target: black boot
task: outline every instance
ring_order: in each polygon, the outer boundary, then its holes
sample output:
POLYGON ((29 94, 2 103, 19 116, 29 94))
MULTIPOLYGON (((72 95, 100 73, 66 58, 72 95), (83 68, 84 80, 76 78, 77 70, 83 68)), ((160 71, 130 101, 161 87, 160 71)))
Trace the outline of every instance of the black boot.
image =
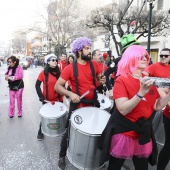
POLYGON ((66 168, 65 157, 60 157, 58 163, 58 168, 61 170, 65 170, 66 168))

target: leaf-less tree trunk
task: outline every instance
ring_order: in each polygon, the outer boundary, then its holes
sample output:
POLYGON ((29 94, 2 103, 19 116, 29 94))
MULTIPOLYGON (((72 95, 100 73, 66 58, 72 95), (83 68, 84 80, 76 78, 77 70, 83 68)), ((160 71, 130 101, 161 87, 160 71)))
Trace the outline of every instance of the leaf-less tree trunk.
MULTIPOLYGON (((120 52, 122 48, 120 41, 120 39, 123 35, 131 33, 136 34, 138 40, 141 36, 146 37, 148 36, 148 12, 145 7, 147 5, 145 0, 144 2, 143 0, 143 4, 139 7, 132 5, 136 2, 133 0, 125 0, 125 5, 118 6, 118 4, 114 3, 111 5, 93 10, 89 16, 87 17, 86 24, 89 28, 93 28, 105 30, 109 32, 115 45, 118 56, 122 53, 120 52), (136 24, 132 26, 132 23, 136 24)), ((152 19, 151 32, 151 36, 167 36, 170 32, 170 17, 167 12, 168 11, 162 11, 153 10, 152 19)))

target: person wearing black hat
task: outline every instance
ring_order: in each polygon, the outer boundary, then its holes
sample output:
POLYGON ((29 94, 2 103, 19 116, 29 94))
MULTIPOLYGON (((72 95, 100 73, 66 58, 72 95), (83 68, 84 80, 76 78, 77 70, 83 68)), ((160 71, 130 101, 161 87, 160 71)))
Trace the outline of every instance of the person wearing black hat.
MULTIPOLYGON (((41 73, 39 74, 35 85, 37 94, 38 94, 39 99, 42 103, 43 104, 47 103, 45 102, 46 100, 49 101, 53 102, 58 101, 62 102, 63 100, 62 95, 59 95, 54 89, 55 84, 57 81, 60 75, 60 71, 58 67, 58 61, 57 56, 53 55, 55 54, 50 54, 45 57, 45 59, 46 65, 43 71, 39 72, 41 73), (43 90, 41 90, 41 83, 43 83, 43 90)), ((44 135, 41 130, 41 122, 40 124, 37 137, 38 140, 42 140, 44 137, 44 135)))

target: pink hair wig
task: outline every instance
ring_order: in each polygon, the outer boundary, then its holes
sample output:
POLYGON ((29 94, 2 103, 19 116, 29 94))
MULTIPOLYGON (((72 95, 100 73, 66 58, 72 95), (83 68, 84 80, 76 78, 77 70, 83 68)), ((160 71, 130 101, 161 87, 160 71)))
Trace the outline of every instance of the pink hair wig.
POLYGON ((147 64, 149 65, 149 62, 150 58, 148 53, 145 49, 145 48, 139 45, 133 45, 129 47, 124 51, 124 52, 121 59, 118 64, 117 76, 121 75, 125 77, 130 73, 132 73, 136 70, 138 65, 138 61, 142 59, 143 56, 146 56, 147 60, 147 64))

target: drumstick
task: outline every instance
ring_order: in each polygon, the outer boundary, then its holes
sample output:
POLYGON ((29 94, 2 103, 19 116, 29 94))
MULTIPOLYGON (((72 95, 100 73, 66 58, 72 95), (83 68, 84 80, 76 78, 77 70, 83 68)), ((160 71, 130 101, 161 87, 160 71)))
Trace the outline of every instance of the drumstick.
POLYGON ((89 92, 95 89, 96 88, 92 85, 89 90, 84 93, 84 94, 80 96, 80 100, 81 99, 86 96, 89 92))

